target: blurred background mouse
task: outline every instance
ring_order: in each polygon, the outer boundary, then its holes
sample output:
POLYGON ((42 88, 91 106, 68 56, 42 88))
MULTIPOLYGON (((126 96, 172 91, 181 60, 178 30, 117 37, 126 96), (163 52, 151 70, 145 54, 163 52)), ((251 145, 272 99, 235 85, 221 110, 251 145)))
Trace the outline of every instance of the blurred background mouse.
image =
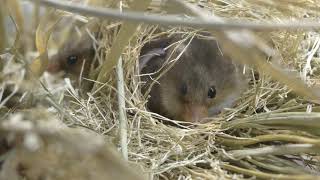
POLYGON ((79 77, 80 74, 83 77, 88 77, 89 72, 95 56, 94 42, 90 36, 86 33, 80 37, 75 37, 66 40, 64 44, 59 48, 58 52, 51 57, 47 70, 50 73, 57 73, 62 71, 68 76, 75 77, 79 77))
POLYGON ((145 83, 142 88, 142 93, 147 93, 150 91, 147 105, 150 110, 166 117, 172 119, 190 122, 205 122, 204 118, 220 113, 223 108, 230 107, 239 96, 245 85, 244 77, 239 71, 238 67, 224 54, 220 50, 217 41, 212 38, 208 39, 202 36, 196 36, 189 38, 182 42, 182 38, 179 34, 174 36, 162 38, 148 43, 141 48, 139 67, 140 65, 141 79, 145 83), (159 74, 163 74, 158 79, 159 74))

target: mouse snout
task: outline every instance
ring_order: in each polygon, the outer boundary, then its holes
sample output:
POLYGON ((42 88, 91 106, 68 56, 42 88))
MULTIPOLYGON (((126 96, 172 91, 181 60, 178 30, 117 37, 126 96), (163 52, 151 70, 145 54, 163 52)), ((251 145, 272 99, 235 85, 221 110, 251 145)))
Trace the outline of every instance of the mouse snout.
POLYGON ((185 105, 185 108, 183 116, 183 120, 189 122, 201 122, 202 119, 208 117, 208 108, 206 106, 202 105, 187 104, 189 105, 185 105))
POLYGON ((47 72, 54 74, 59 72, 62 71, 60 63, 56 61, 51 60, 51 62, 49 62, 49 63, 46 70, 47 70, 47 72))

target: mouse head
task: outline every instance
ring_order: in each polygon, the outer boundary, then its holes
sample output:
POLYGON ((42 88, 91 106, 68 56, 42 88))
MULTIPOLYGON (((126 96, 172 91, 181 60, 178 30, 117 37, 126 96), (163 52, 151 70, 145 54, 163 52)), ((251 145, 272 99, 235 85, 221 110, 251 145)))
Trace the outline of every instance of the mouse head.
POLYGON ((50 60, 47 70, 47 71, 51 73, 56 73, 60 71, 62 71, 68 75, 74 76, 78 77, 81 73, 82 72, 83 77, 87 77, 90 69, 90 67, 93 61, 95 53, 95 51, 93 47, 93 40, 87 34, 79 39, 71 39, 67 40, 55 55, 54 54, 50 60))
POLYGON ((237 89, 239 81, 238 74, 235 66, 228 57, 221 52, 217 43, 215 40, 202 39, 199 37, 195 36, 188 46, 188 43, 190 39, 176 46, 176 48, 172 47, 166 53, 166 59, 173 59, 180 56, 171 69, 160 78, 159 81, 160 85, 155 87, 154 90, 159 92, 161 102, 165 116, 175 119, 191 122, 201 122, 203 118, 208 117, 208 112, 210 107, 217 106, 227 100, 226 98, 237 89), (172 54, 172 58, 168 57, 172 54))

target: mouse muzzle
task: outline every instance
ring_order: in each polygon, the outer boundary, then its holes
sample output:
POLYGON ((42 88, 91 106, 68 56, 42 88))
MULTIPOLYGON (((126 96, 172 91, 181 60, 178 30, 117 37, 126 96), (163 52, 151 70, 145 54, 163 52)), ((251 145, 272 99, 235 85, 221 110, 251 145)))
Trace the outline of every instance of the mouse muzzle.
POLYGON ((62 71, 62 68, 60 63, 58 62, 60 61, 58 61, 54 59, 55 60, 50 60, 48 65, 46 71, 52 74, 58 73, 58 72, 62 71))
POLYGON ((201 122, 202 119, 208 117, 208 108, 206 106, 200 105, 190 104, 186 104, 184 108, 184 114, 182 116, 184 121, 189 122, 201 122))

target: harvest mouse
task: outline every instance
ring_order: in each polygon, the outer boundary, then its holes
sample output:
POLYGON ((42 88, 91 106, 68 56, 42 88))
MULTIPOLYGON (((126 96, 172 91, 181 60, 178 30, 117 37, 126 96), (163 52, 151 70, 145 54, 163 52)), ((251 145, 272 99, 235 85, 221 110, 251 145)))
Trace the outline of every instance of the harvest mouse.
POLYGON ((89 71, 94 59, 95 53, 94 45, 93 44, 94 42, 88 34, 84 34, 79 38, 72 38, 67 40, 58 51, 50 60, 47 70, 50 73, 55 73, 63 71, 68 75, 79 77, 80 73, 84 77, 88 77, 89 71))
POLYGON ((224 108, 230 106, 240 94, 242 87, 244 83, 242 77, 237 68, 229 58, 221 52, 217 41, 213 39, 205 39, 204 37, 196 36, 187 39, 179 44, 182 39, 181 35, 175 35, 170 37, 161 38, 157 40, 147 43, 141 50, 139 63, 141 76, 141 80, 145 83, 142 88, 142 93, 148 93, 148 89, 150 90, 149 97, 147 105, 150 111, 154 112, 169 118, 189 122, 204 122, 203 118, 217 114, 224 108), (173 66, 165 72, 167 68, 172 65, 173 66), (157 77, 162 73, 164 74, 157 79, 157 77), (152 83, 154 85, 149 89, 152 83), (178 45, 173 45, 174 42, 178 45))

